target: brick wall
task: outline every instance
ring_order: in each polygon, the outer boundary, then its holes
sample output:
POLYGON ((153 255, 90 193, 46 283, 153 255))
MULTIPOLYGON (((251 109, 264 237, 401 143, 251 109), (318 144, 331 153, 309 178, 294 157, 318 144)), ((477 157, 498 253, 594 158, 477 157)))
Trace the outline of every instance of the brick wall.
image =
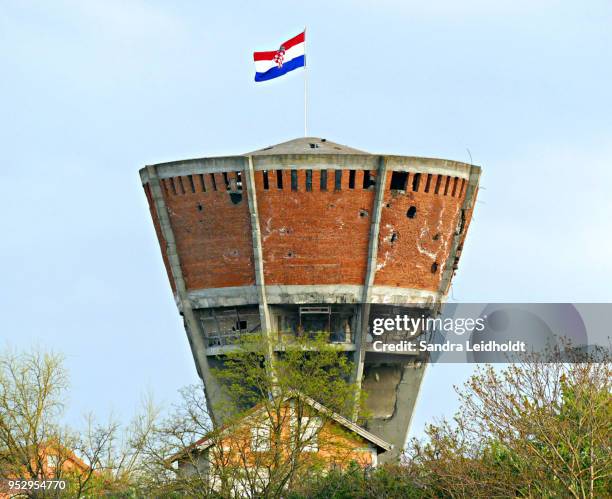
MULTIPOLYGON (((254 172, 264 261, 265 284, 306 285, 349 284, 362 285, 365 279, 371 221, 375 191, 368 178, 375 179, 376 171, 354 170, 285 169, 254 172), (327 174, 326 189, 321 185, 325 170, 327 174)), ((384 190, 375 285, 410 288, 437 291, 449 255, 455 231, 462 227, 459 255, 472 212, 462 213, 461 206, 467 191, 467 179, 433 174, 395 173, 389 170, 384 190)), ((162 189, 175 237, 187 288, 196 289, 251 285, 255 284, 251 228, 246 187, 240 176, 243 172, 195 174, 162 179, 162 189)), ((166 250, 156 214, 152 208, 152 215, 166 267, 171 277, 166 250)), ((149 187, 144 186, 151 207, 152 203, 149 187)))
MULTIPOLYGON (((233 202, 226 184, 226 177, 221 173, 176 177, 162 180, 162 188, 177 246, 187 289, 214 288, 251 285, 255 282, 254 274, 252 240, 250 219, 246 190, 241 190, 242 198, 239 202, 233 202)), ((236 172, 227 172, 227 181, 236 180, 236 172)))

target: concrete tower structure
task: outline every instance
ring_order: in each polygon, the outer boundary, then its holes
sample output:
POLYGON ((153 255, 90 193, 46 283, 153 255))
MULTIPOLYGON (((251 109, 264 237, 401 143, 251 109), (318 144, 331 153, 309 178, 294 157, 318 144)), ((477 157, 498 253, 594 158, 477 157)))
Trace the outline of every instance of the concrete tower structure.
POLYGON ((373 348, 374 339, 393 344, 407 338, 392 332, 373 338, 371 327, 373 318, 435 313, 445 299, 458 264, 476 198, 480 173, 478 166, 448 160, 372 154, 317 138, 301 138, 242 155, 186 160, 147 166, 140 173, 172 289, 185 326, 198 372, 205 384, 209 406, 224 395, 209 369, 222 365, 224 353, 240 335, 261 331, 279 338, 305 331, 330 331, 330 338, 354 360, 354 377, 369 394, 370 431, 395 445, 397 453, 403 447, 427 360, 415 354, 379 352, 373 348))

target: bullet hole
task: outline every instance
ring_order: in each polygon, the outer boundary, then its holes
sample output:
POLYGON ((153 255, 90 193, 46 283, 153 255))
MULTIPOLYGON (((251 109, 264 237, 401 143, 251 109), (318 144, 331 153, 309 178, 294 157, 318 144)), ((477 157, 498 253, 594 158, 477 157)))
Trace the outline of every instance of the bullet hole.
POLYGON ((294 255, 294 253, 290 251, 290 252, 287 253, 287 257, 292 258, 294 255))
POLYGON ((238 192, 230 192, 229 194, 231 202, 235 205, 240 203, 242 200, 242 193, 238 192))
POLYGON ((441 234, 437 233, 433 235, 432 239, 435 241, 439 240, 440 236, 440 235, 441 234))
POLYGON ((390 241, 392 243, 396 242, 398 238, 398 234, 394 232, 391 236, 390 241))
POLYGON ((387 203, 386 206, 387 208, 391 208, 391 204, 389 203, 387 203))
POLYGON ((200 203, 198 203, 197 206, 197 210, 201 212, 203 211, 203 205, 200 203))
POLYGON ((361 218, 368 217, 369 213, 367 210, 361 209, 359 211, 359 215, 361 218))
POLYGON ((411 219, 415 218, 417 210, 415 206, 413 205, 414 206, 410 206, 410 207, 407 211, 406 216, 411 219))
POLYGON ((433 262, 431 266, 431 273, 435 274, 437 272, 438 268, 438 264, 437 262, 433 262))

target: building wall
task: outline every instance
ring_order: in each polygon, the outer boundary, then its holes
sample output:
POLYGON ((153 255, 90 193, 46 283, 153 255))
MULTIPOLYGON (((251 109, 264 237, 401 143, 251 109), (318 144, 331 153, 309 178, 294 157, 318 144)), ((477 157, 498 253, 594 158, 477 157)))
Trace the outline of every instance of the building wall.
MULTIPOLYGON (((254 276, 251 228, 246 189, 234 192, 234 196, 242 196, 238 202, 233 201, 226 183, 223 173, 204 173, 162 179, 163 193, 181 261, 181 266, 187 288, 194 289, 254 285, 254 276)), ((230 181, 236 181, 236 171, 224 172, 230 181)))
MULTIPOLYGON (((374 195, 374 187, 364 188, 366 170, 374 180, 377 171, 358 169, 292 169, 286 165, 280 170, 267 170, 267 189, 262 169, 255 172, 255 179, 266 285, 363 285, 367 266, 374 195), (327 190, 321 190, 322 171, 327 171, 327 190), (277 171, 282 176, 282 188, 278 188, 277 171), (336 185, 337 171, 341 175, 340 188, 336 185)), ((174 234, 188 291, 255 285, 252 233, 246 186, 232 193, 226 184, 237 178, 234 171, 175 176, 161 179, 163 194, 174 234)), ((464 236, 472 211, 461 212, 468 180, 456 176, 408 172, 404 189, 391 189, 394 173, 389 170, 385 186, 378 242, 378 253, 374 285, 434 291, 439 289, 442 274, 447 264, 455 231, 462 227, 464 236), (466 223, 460 224, 462 215, 466 223)), ((165 244, 154 209, 152 215, 166 267, 170 276, 165 244)), ((144 185, 151 205, 149 189, 144 185)))

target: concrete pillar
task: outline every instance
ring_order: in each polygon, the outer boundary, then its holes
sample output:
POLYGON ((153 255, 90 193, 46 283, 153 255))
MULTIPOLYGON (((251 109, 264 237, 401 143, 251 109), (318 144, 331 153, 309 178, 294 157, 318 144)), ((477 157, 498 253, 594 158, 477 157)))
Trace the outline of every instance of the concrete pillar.
POLYGON ((160 225, 161 231, 167 245, 166 250, 176 291, 179 306, 185 322, 185 328, 198 373, 205 385, 205 393, 207 404, 212 416, 214 406, 220 403, 223 397, 221 388, 215 379, 210 369, 202 330, 187 295, 187 291, 176 245, 175 238, 157 171, 155 166, 146 166, 148 178, 155 209, 160 225))
MULTIPOLYGON (((354 381, 360 388, 363 375, 365 356, 365 350, 370 312, 370 305, 372 297, 371 289, 373 285, 376 271, 378 247, 378 241, 382 208, 387 173, 386 168, 386 160, 384 156, 379 156, 376 184, 376 192, 372 212, 367 264, 365 280, 363 288, 362 304, 359 316, 358 328, 356 332, 355 342, 356 348, 354 359, 355 364, 354 377, 354 381)), ((353 414, 353 420, 355 421, 359 415, 356 409, 353 414)))

